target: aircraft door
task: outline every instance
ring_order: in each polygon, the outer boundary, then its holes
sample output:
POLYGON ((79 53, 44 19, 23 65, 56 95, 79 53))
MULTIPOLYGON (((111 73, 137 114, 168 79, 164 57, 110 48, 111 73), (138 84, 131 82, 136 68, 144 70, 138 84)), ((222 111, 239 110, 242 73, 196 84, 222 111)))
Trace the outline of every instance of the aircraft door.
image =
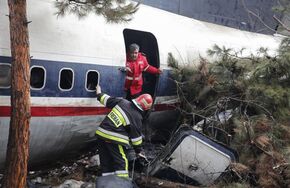
MULTIPOLYGON (((157 41, 155 37, 152 33, 141 31, 129 29, 124 29, 123 32, 125 43, 126 48, 126 52, 128 52, 129 46, 130 44, 135 43, 139 45, 140 47, 140 52, 144 53, 146 57, 149 64, 157 68, 161 67, 160 66, 159 53, 157 41)), ((143 88, 142 92, 144 93, 148 93, 152 95, 153 99, 155 99, 156 94, 158 86, 159 76, 153 75, 149 73, 144 72, 143 75, 143 88)))

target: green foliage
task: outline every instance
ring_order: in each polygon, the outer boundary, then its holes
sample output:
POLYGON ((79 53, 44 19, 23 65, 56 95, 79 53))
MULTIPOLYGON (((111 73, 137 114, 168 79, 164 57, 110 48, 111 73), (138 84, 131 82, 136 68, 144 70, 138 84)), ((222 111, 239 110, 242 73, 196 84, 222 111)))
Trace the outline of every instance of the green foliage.
POLYGON ((116 23, 127 22, 131 20, 132 19, 132 15, 138 10, 139 3, 131 3, 133 2, 128 3, 128 1, 124 0, 69 0, 56 0, 55 5, 58 10, 57 15, 59 16, 63 16, 68 13, 71 13, 76 15, 80 18, 82 18, 86 16, 90 13, 95 13, 96 15, 103 16, 106 20, 107 22, 112 23, 116 23))
POLYGON ((289 104, 290 97, 289 88, 284 88, 279 85, 256 84, 252 84, 247 88, 246 93, 246 100, 251 101, 255 101, 255 104, 251 105, 251 107, 255 108, 256 112, 263 113, 270 112, 270 114, 277 118, 281 118, 283 119, 288 117, 290 112, 290 108, 289 104))
POLYGON ((173 68, 173 70, 178 70, 179 66, 178 68, 178 62, 173 56, 171 52, 170 54, 169 52, 167 61, 169 66, 173 68))
POLYGON ((258 134, 255 129, 256 122, 259 121, 256 119, 261 117, 255 117, 255 116, 250 118, 242 115, 243 116, 236 116, 233 118, 234 136, 233 141, 232 139, 231 147, 235 149, 239 152, 239 162, 248 166, 251 166, 252 161, 248 159, 250 159, 255 157, 257 152, 259 152, 260 151, 256 148, 252 146, 252 141, 257 135, 258 134))
POLYGON ((278 57, 269 57, 267 53, 267 49, 261 48, 258 53, 259 57, 252 55, 248 57, 241 57, 244 49, 234 53, 232 49, 221 48, 215 45, 212 50, 208 50, 209 55, 218 57, 214 63, 210 63, 202 57, 199 65, 195 66, 183 65, 181 67, 170 53, 168 57, 168 61, 173 70, 173 78, 176 82, 178 86, 178 92, 182 98, 182 103, 186 108, 185 112, 202 113, 205 117, 217 109, 216 105, 220 98, 230 98, 232 101, 227 105, 234 108, 243 106, 249 108, 248 113, 257 114, 265 113, 278 119, 287 119, 290 112, 290 81, 290 44, 289 39, 285 39, 281 44, 278 57), (211 108, 213 110, 206 111, 211 108))
POLYGON ((290 153, 288 153, 288 149, 290 149, 290 137, 289 133, 290 131, 290 127, 282 124, 277 124, 273 126, 273 131, 272 129, 271 135, 273 143, 273 145, 283 151, 282 152, 282 153, 286 153, 284 154, 289 155, 288 157, 290 157, 290 153), (285 149, 287 152, 284 151, 285 149))
POLYGON ((283 57, 289 59, 290 53, 290 39, 288 38, 286 38, 283 40, 282 41, 279 48, 279 53, 282 57, 283 59, 283 57))
MULTIPOLYGON (((279 164, 284 164, 286 159, 282 154, 287 153, 285 148, 289 149, 290 141, 290 49, 290 39, 284 39, 280 46, 278 57, 270 57, 265 48, 259 49, 257 56, 251 55, 247 57, 243 56, 244 48, 238 52, 215 45, 212 50, 208 50, 209 55, 216 57, 215 61, 211 63, 201 57, 199 65, 194 66, 189 63, 181 65, 170 53, 168 57, 168 65, 172 68, 173 72, 172 76, 176 83, 178 88, 177 92, 181 103, 181 108, 185 118, 184 122, 190 122, 186 118, 194 116, 197 121, 206 118, 211 121, 211 123, 200 125, 199 130, 211 137, 227 144, 219 135, 230 135, 231 140, 230 146, 237 150, 240 158, 240 162, 249 167, 251 172, 247 175, 239 176, 239 182, 251 183, 246 177, 252 177, 256 183, 263 187, 284 186, 285 182, 290 182, 290 171, 280 173, 274 170, 274 165, 279 164), (217 119, 215 119, 216 115, 227 110, 234 111, 231 118, 227 123, 223 123, 217 119), (214 132, 208 130, 209 126, 214 127, 214 132), (271 174, 275 178, 269 178, 271 174)), ((238 182, 227 186, 240 185, 238 182)))
POLYGON ((286 85, 283 83, 285 83, 289 81, 289 77, 290 63, 286 59, 282 58, 278 60, 275 58, 276 59, 270 58, 272 59, 264 59, 263 62, 258 65, 253 73, 253 81, 255 81, 259 83, 269 84, 273 84, 286 85))

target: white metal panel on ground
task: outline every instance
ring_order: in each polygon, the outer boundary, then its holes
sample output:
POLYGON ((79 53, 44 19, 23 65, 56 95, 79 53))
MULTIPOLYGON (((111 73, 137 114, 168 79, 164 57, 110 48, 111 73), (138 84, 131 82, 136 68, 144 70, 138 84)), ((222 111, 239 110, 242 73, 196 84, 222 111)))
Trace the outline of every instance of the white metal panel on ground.
POLYGON ((160 177, 174 181, 196 185, 209 185, 215 182, 227 169, 231 162, 235 162, 239 159, 236 151, 192 129, 192 127, 183 125, 171 136, 170 140, 163 149, 159 152, 158 156, 152 160, 147 169, 147 173, 153 176, 160 177))
POLYGON ((231 162, 231 158, 227 155, 218 150, 205 142, 193 136, 187 136, 179 145, 175 150, 170 157, 171 159, 169 167, 203 184, 210 184, 214 182, 220 175, 228 167, 231 162))

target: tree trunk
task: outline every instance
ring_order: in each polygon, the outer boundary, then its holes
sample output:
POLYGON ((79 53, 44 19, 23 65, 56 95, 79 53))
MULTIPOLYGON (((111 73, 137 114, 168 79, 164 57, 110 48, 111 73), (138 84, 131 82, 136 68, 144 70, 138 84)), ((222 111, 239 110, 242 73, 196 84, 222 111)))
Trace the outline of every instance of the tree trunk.
POLYGON ((26 13, 26 0, 8 0, 10 25, 10 39, 12 62, 12 77, 11 84, 12 82, 11 93, 11 115, 8 144, 7 148, 5 170, 2 187, 5 188, 22 188, 26 187, 27 167, 29 152, 29 126, 31 113, 30 112, 30 79, 29 68, 30 63, 29 46, 28 25, 26 13))

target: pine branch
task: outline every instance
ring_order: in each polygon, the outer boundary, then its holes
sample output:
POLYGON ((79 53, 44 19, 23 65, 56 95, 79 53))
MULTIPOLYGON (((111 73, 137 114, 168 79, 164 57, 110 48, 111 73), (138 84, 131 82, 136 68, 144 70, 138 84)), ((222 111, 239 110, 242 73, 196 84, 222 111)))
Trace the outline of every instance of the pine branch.
POLYGON ((139 3, 126 3, 129 1, 123 0, 56 0, 55 5, 58 10, 56 13, 57 16, 65 16, 65 14, 69 14, 69 13, 77 15, 80 19, 86 16, 91 13, 94 13, 99 16, 103 16, 109 24, 110 23, 116 23, 127 22, 131 21, 133 17, 132 17, 137 11, 139 7, 139 3))

